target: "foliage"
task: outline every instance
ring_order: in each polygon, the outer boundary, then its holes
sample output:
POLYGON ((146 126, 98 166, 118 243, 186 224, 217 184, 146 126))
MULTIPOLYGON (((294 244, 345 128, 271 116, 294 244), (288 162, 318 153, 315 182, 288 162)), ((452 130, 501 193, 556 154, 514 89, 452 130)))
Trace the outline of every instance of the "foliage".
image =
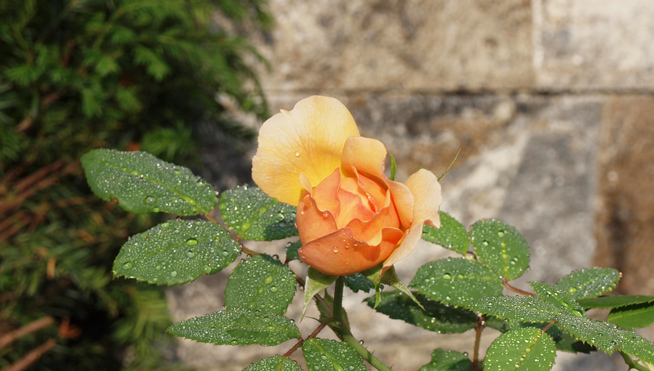
MULTIPOLYGON (((418 269, 408 288, 398 280, 392 268, 380 278, 381 266, 348 278, 325 275, 310 267, 305 279, 292 271, 286 264, 297 256, 286 257, 285 261, 240 246, 249 257, 237 264, 224 292, 226 309, 174 324, 167 330, 176 335, 202 342, 229 345, 275 345, 294 338, 296 343, 284 355, 265 359, 250 365, 247 370, 299 369, 287 356, 300 349, 310 370, 366 370, 365 361, 378 370, 391 370, 354 338, 342 303, 345 281, 354 291, 375 289, 375 293, 365 301, 380 313, 438 333, 460 333, 474 329, 478 335, 471 360, 467 354, 439 349, 434 350, 431 362, 423 366, 422 370, 509 370, 550 370, 554 363, 557 351, 621 353, 630 367, 646 371, 646 363, 654 363, 654 345, 629 329, 645 327, 652 323, 654 296, 602 296, 616 287, 621 275, 613 269, 595 268, 572 272, 554 285, 538 282, 531 282, 532 292, 516 288, 509 282, 523 275, 529 264, 529 249, 523 236, 512 227, 498 220, 482 220, 475 223, 467 231, 452 217, 442 213, 443 223, 439 230, 425 226, 423 233, 425 239, 443 244, 461 254, 461 258, 449 258, 427 263, 418 269), (284 317, 296 288, 295 281, 302 286, 305 296, 304 305, 315 302, 321 314, 317 328, 310 335, 302 335, 291 318, 284 317), (479 338, 487 326, 499 330, 502 334, 492 342, 483 360, 479 358, 479 338), (591 319, 585 311, 590 308, 612 308, 605 321, 591 319), (341 341, 321 339, 317 337, 324 327, 330 327, 341 341), (380 283, 391 285, 397 291, 379 293, 380 283), (325 290, 335 282, 333 296, 325 290), (475 254, 462 249, 463 245, 471 246, 475 254)), ((221 209, 235 241, 239 243, 250 225, 258 225, 250 238, 263 241, 284 238, 289 234, 265 232, 287 230, 285 219, 267 211, 278 203, 254 187, 225 192, 221 198, 221 209)), ((153 283, 160 283, 155 261, 134 258, 132 278, 153 283)), ((186 260, 188 250, 173 247, 169 262, 182 261, 187 272, 189 266, 197 268, 187 280, 214 272, 201 270, 203 260, 186 260)), ((130 194, 148 194, 157 186, 144 179, 120 196, 127 199, 130 194)), ((87 179, 93 190, 107 180, 101 171, 87 172, 87 179)), ((173 193, 183 190, 182 174, 173 172, 168 173, 173 193)), ((150 229, 165 238, 175 239, 178 231, 161 226, 150 229)), ((184 238, 205 233, 201 222, 184 229, 184 238)), ((135 168, 148 168, 150 159, 132 153, 135 168)), ((207 223, 215 225, 216 235, 225 236, 226 231, 206 212, 207 223)), ((142 252, 158 246, 154 239, 139 240, 142 252)), ((102 167, 116 167, 120 160, 108 160, 102 167)), ((131 242, 127 242, 122 250, 131 249, 131 242)), ((235 262, 238 256, 231 256, 228 261, 235 262)), ((165 163, 161 169, 173 166, 165 163)), ((198 196, 190 201, 200 202, 198 196)))
MULTIPOLYGON (((246 40, 228 31, 228 26, 249 23, 261 29, 271 24, 264 0, 7 0, 0 3, 0 219, 0 335, 0 362, 0 368, 25 359, 30 351, 40 350, 35 367, 44 370, 67 369, 74 363, 76 369, 160 368, 161 355, 153 339, 159 339, 169 320, 162 291, 130 280, 111 278, 112 263, 120 246, 119 241, 153 226, 162 219, 162 215, 133 215, 96 199, 85 184, 78 158, 93 148, 108 146, 123 149, 143 148, 167 159, 196 164, 201 130, 223 131, 237 140, 249 139, 253 135, 227 116, 235 109, 262 117, 268 109, 250 63, 262 60, 246 40), (38 325, 38 330, 23 336, 16 336, 27 324, 38 325), (222 14, 223 25, 214 24, 215 12, 222 14)), ((212 188, 206 185, 211 193, 197 207, 212 209, 216 201, 212 188)), ((153 199, 149 206, 167 210, 153 199)), ((192 206, 175 204, 189 213, 192 206)))

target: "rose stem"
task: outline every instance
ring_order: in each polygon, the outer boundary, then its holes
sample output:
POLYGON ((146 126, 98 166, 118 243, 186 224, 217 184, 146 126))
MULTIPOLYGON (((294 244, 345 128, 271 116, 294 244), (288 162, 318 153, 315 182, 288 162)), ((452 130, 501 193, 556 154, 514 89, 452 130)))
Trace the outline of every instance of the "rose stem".
POLYGON ((350 332, 345 326, 345 322, 343 314, 344 310, 342 306, 342 301, 344 284, 344 280, 342 276, 339 276, 335 284, 333 307, 333 319, 337 322, 334 326, 330 326, 339 337, 358 352, 357 353, 371 365, 380 371, 392 371, 392 369, 385 364, 366 349, 350 332))

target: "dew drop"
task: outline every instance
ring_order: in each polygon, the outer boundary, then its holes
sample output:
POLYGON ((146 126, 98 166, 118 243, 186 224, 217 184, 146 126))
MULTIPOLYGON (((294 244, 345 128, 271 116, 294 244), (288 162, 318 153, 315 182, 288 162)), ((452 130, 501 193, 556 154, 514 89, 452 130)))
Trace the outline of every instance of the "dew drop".
POLYGON ((130 262, 126 262, 125 264, 124 262, 123 269, 127 270, 131 268, 134 265, 130 262))
POLYGON ((230 344, 233 345, 237 345, 240 343, 236 340, 232 340, 230 344))
POLYGON ((273 279, 273 277, 271 276, 267 276, 264 281, 265 284, 269 284, 272 283, 273 279))
POLYGON ((185 243, 187 244, 185 245, 196 245, 198 242, 199 241, 195 238, 190 238, 188 239, 187 239, 185 243))
POLYGON ((187 257, 191 258, 194 257, 194 252, 192 250, 188 250, 187 253, 187 257))
POLYGON ((488 246, 489 244, 488 240, 485 240, 481 243, 485 246, 488 246))
POLYGON ((278 290, 277 287, 273 286, 270 288, 270 291, 275 292, 278 290))
POLYGON ((226 250, 223 250, 221 254, 224 256, 228 256, 229 254, 230 253, 226 250))
POLYGON ((210 273, 211 271, 211 267, 209 265, 205 265, 204 264, 203 269, 206 273, 210 273))
POLYGON ((146 196, 144 200, 145 203, 147 204, 151 204, 155 202, 157 200, 152 196, 146 196))
POLYGON ((177 271, 173 271, 170 273, 171 277, 176 277, 177 275, 177 271))
POLYGON ((505 235, 505 231, 503 230, 499 230, 497 233, 498 237, 503 237, 505 235))
POLYGON ((298 151, 296 151, 295 154, 296 157, 299 157, 300 156, 300 152, 298 151))
POLYGON ((340 252, 339 251, 337 246, 334 246, 333 248, 333 252, 336 253, 340 252))
POLYGON ((448 280, 452 279, 452 277, 449 273, 445 273, 445 275, 444 273, 442 277, 444 280, 448 280))

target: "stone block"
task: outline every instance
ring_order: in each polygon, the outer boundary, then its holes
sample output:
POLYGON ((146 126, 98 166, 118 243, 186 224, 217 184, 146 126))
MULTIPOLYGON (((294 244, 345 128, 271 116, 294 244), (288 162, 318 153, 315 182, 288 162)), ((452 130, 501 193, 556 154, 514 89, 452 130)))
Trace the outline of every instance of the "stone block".
POLYGON ((257 46, 272 65, 273 74, 263 72, 262 81, 266 91, 275 94, 279 91, 344 91, 390 91, 407 89, 412 91, 511 90, 533 86, 532 57, 533 53, 531 31, 532 27, 531 2, 527 0, 465 0, 457 1, 435 0, 384 0, 371 2, 364 0, 308 1, 294 0, 271 0, 268 5, 276 20, 276 25, 268 37, 262 38, 257 46))
POLYGON ((601 136, 599 198, 596 230, 598 245, 596 264, 615 267, 624 273, 619 289, 623 293, 647 295, 654 295, 654 270, 651 263, 654 259, 654 250, 651 245, 654 240, 654 142, 654 99, 650 96, 612 96, 604 106, 602 112, 603 131, 601 136))
POLYGON ((535 0, 534 5, 534 63, 537 87, 547 90, 610 90, 614 91, 627 90, 646 90, 651 91, 654 87, 654 47, 651 41, 654 33, 654 3, 647 0, 605 0, 600 2, 592 0, 535 0))

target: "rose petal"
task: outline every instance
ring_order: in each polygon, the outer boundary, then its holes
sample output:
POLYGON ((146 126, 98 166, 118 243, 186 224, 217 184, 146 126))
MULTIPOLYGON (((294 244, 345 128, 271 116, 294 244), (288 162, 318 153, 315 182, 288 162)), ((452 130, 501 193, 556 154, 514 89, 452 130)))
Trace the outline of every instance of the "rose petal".
POLYGON ((304 244, 320 238, 337 230, 336 222, 334 216, 328 211, 322 211, 318 208, 314 199, 308 194, 303 197, 296 214, 296 222, 300 239, 304 244))
POLYGON ((377 213, 369 220, 353 219, 346 226, 353 230, 355 238, 366 242, 371 245, 379 244, 382 238, 382 233, 384 228, 398 228, 399 231, 400 223, 396 210, 393 204, 388 207, 384 208, 377 213))
POLYGON ((306 244, 299 251, 301 260, 324 274, 341 276, 360 272, 372 268, 384 260, 392 251, 403 236, 402 232, 396 229, 386 229, 382 232, 384 237, 378 246, 370 246, 363 242, 354 239, 352 232, 349 228, 343 228, 333 233, 306 244))
POLYGON ((257 152, 253 159, 252 177, 256 184, 267 194, 291 205, 298 205, 302 194, 302 186, 299 181, 300 174, 304 173, 312 185, 317 185, 341 165, 341 156, 345 142, 350 136, 359 136, 359 131, 350 113, 344 105, 334 98, 316 96, 300 100, 291 111, 283 111, 267 120, 260 129, 257 152))
POLYGON ((382 274, 394 264, 409 255, 415 248, 422 236, 422 230, 425 223, 436 227, 440 227, 439 208, 442 202, 442 194, 441 187, 436 176, 432 172, 422 169, 410 176, 406 183, 407 188, 410 190, 415 200, 413 223, 406 233, 406 236, 400 245, 384 262, 382 274))
POLYGON ((391 191, 395 205, 403 227, 408 228, 411 224, 413 216, 413 208, 414 202, 412 194, 405 185, 388 179, 384 173, 386 153, 387 153, 383 143, 374 139, 362 137, 351 137, 347 139, 343 148, 342 163, 342 171, 350 176, 354 176, 357 172, 371 179, 385 183, 391 191))
POLYGON ((320 211, 328 211, 333 215, 339 215, 340 204, 339 197, 339 187, 341 180, 341 174, 339 169, 335 169, 333 173, 317 185, 313 190, 311 194, 317 206, 320 211))

